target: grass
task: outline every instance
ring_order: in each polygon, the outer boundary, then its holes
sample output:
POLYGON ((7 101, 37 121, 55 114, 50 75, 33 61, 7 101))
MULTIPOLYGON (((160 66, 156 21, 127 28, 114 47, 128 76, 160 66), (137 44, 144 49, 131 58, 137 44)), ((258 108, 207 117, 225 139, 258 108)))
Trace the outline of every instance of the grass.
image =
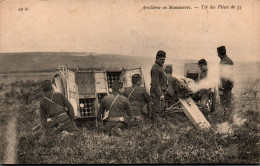
MULTIPOLYGON (((119 137, 105 135, 97 129, 88 125, 84 125, 80 127, 82 132, 77 135, 64 137, 55 132, 47 133, 42 129, 34 132, 31 129, 39 123, 38 113, 39 101, 42 95, 39 86, 39 82, 31 81, 15 82, 9 85, 9 89, 5 87, 3 90, 7 89, 1 100, 1 132, 2 134, 9 118, 15 113, 18 115, 18 148, 17 163, 22 164, 96 164, 100 163, 117 164, 137 164, 155 163, 193 164, 217 164, 221 163, 230 164, 259 164, 260 155, 259 134, 260 123, 259 108, 259 95, 260 79, 244 84, 243 90, 239 96, 234 98, 234 110, 229 116, 228 122, 234 124, 233 114, 236 114, 248 120, 240 126, 233 125, 234 134, 227 135, 216 134, 214 129, 207 131, 200 131, 193 127, 188 118, 180 114, 175 114, 173 117, 159 118, 153 126, 148 120, 138 127, 131 128, 127 130, 122 131, 123 136, 119 137)), ((217 105, 216 111, 212 115, 211 124, 214 126, 226 120, 223 116, 223 111, 221 106, 217 105)), ((3 133, 0 137, 1 141, 1 146, 0 157, 4 152, 5 146, 3 133)))

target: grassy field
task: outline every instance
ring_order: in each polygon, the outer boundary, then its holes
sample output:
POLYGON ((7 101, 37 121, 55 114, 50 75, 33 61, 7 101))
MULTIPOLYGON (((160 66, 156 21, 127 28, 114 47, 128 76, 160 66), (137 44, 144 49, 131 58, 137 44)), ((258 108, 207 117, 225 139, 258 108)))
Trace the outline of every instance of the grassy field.
POLYGON ((0 84, 0 93, 1 123, 0 128, 1 132, 0 139, 0 162, 3 163, 8 139, 5 134, 6 128, 9 120, 13 117, 17 117, 18 122, 16 131, 18 141, 16 163, 23 164, 58 164, 123 163, 165 163, 186 164, 207 163, 216 164, 223 163, 234 164, 238 163, 249 164, 259 164, 260 155, 259 134, 260 124, 259 108, 260 78, 249 81, 244 81, 239 85, 241 90, 234 95, 233 106, 233 111, 226 117, 223 116, 223 110, 221 106, 217 105, 216 111, 212 114, 209 120, 213 127, 211 131, 200 131, 193 127, 188 118, 181 114, 176 114, 173 116, 168 116, 164 119, 158 119, 153 125, 148 121, 137 127, 122 131, 122 136, 120 137, 105 135, 94 127, 89 124, 81 126, 82 133, 73 136, 63 137, 55 132, 47 134, 41 129, 33 133, 31 129, 39 123, 39 112, 38 114, 39 101, 42 96, 37 79, 25 81, 21 80, 10 83, 4 83, 0 84), (215 132, 218 125, 226 121, 232 126, 233 134, 219 134, 215 132), (243 123, 240 123, 242 118, 247 120, 243 123))
MULTIPOLYGON (((39 123, 39 101, 42 95, 39 85, 42 80, 48 79, 52 78, 53 72, 31 72, 9 73, 9 66, 13 66, 10 71, 17 71, 17 69, 32 70, 33 68, 43 70, 47 68, 55 69, 62 59, 72 67, 79 65, 85 67, 90 63, 94 65, 99 60, 92 57, 69 58, 65 55, 67 58, 49 55, 47 58, 52 58, 52 63, 48 64, 45 56, 36 56, 33 60, 34 65, 24 63, 31 59, 31 55, 20 61, 18 66, 6 63, 2 61, 0 78, 0 150, 0 163, 4 163, 6 159, 6 149, 9 145, 10 136, 6 134, 9 128, 9 123, 13 118, 17 119, 17 125, 13 130, 17 130, 17 144, 16 163, 23 164, 60 164, 115 163, 159 163, 192 164, 200 163, 205 164, 216 164, 223 163, 234 164, 238 163, 249 164, 259 164, 260 156, 259 134, 260 124, 259 96, 260 90, 260 79, 258 74, 260 63, 236 63, 234 70, 235 83, 233 101, 233 111, 225 117, 222 107, 217 104, 216 110, 209 119, 213 129, 209 131, 200 131, 193 127, 191 123, 185 115, 181 114, 177 114, 163 118, 157 120, 153 125, 148 121, 138 127, 132 128, 122 131, 123 136, 119 137, 105 135, 98 130, 89 123, 79 127, 83 132, 77 135, 64 138, 56 133, 45 133, 42 129, 32 133, 32 128, 39 123), (214 131, 220 126, 221 129, 225 130, 232 126, 233 134, 218 134, 214 131), (44 64, 39 62, 47 62, 44 64)), ((151 66, 154 62, 154 59, 140 61, 134 57, 128 57, 128 60, 121 57, 108 58, 105 64, 99 65, 107 67, 112 64, 110 59, 114 60, 113 66, 127 61, 128 67, 136 67, 129 65, 130 61, 142 68, 148 90, 149 89, 150 71, 151 66)), ((173 68, 174 74, 183 75, 183 61, 169 61, 167 63, 173 64, 173 68)), ((8 55, 9 62, 14 62, 12 58, 8 55)))

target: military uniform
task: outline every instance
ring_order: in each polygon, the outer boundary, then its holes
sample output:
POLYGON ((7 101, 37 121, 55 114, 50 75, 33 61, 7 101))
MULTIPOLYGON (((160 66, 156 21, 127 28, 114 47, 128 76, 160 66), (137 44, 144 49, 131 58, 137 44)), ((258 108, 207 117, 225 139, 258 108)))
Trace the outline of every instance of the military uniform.
MULTIPOLYGON (((232 79, 233 78, 227 78, 221 77, 220 79, 222 87, 219 88, 220 93, 220 99, 221 105, 223 105, 225 109, 228 108, 230 108, 231 104, 232 90, 234 83, 232 79)), ((220 68, 225 68, 225 66, 233 66, 233 61, 226 55, 221 59, 220 64, 220 68)), ((222 72, 226 72, 224 71, 219 71, 222 72)))
POLYGON ((205 79, 207 77, 208 71, 209 70, 203 70, 205 71, 201 71, 200 76, 200 80, 205 79))
POLYGON ((225 65, 233 65, 233 61, 226 55, 221 59, 220 64, 225 65))
POLYGON ((127 127, 127 123, 129 122, 132 117, 132 112, 129 101, 128 100, 125 96, 118 94, 115 93, 104 97, 102 101, 98 110, 97 117, 98 121, 101 121, 101 115, 103 115, 105 110, 109 110, 109 114, 108 119, 103 121, 104 128, 104 132, 107 133, 111 134, 119 128, 123 129, 127 127), (119 95, 113 105, 112 104, 114 100, 114 98, 118 95, 119 95), (124 117, 124 122, 120 122, 119 118, 120 119, 121 118, 124 117), (110 109, 111 104, 112 106, 110 109))
POLYGON ((167 76, 168 84, 167 93, 166 91, 165 99, 169 101, 168 104, 169 106, 173 104, 173 103, 177 98, 175 90, 176 82, 177 84, 177 79, 170 74, 167 73, 166 76, 167 76))
POLYGON ((52 127, 56 127, 62 131, 64 130, 70 132, 80 131, 79 130, 74 121, 74 110, 70 102, 60 93, 52 91, 47 91, 45 94, 44 98, 41 100, 40 105, 40 113, 41 117, 45 123, 44 124, 47 128, 52 127), (49 117, 51 120, 50 122, 46 122, 49 117), (65 109, 66 107, 68 110, 67 112, 65 109), (47 124, 52 124, 50 125, 47 124))
POLYGON ((142 108, 151 101, 151 99, 149 95, 143 87, 138 86, 136 87, 128 87, 124 90, 123 95, 128 98, 129 101, 133 112, 133 116, 139 116, 143 118, 143 113, 144 115, 142 108), (132 95, 129 97, 130 93, 132 95))
MULTIPOLYGON (((200 104, 202 108, 202 112, 206 115, 208 114, 210 110, 209 109, 207 105, 207 102, 209 98, 209 94, 208 96, 207 91, 209 91, 209 89, 201 89, 201 90, 194 94, 193 95, 192 97, 194 101, 200 101, 200 104)), ((207 70, 201 71, 200 76, 200 80, 202 80, 206 78, 208 73, 208 68, 207 70)))
POLYGON ((157 63, 156 63, 152 66, 151 73, 151 84, 150 93, 152 100, 152 112, 156 114, 162 114, 164 110, 164 107, 165 101, 160 101, 160 97, 164 95, 167 90, 167 77, 165 72, 164 71, 163 67, 157 63))

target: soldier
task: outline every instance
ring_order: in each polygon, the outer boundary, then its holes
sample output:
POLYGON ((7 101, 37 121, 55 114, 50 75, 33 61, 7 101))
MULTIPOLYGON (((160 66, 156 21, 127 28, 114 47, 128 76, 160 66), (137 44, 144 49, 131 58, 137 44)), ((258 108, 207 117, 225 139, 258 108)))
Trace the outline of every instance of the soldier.
POLYGON ((106 96, 102 99, 101 104, 98 110, 97 116, 97 120, 102 123, 103 121, 104 131, 104 132, 110 135, 114 134, 118 135, 120 133, 118 129, 123 129, 127 127, 127 125, 131 119, 133 114, 131 109, 130 104, 127 98, 119 93, 122 88, 122 83, 115 81, 112 86, 112 91, 111 95, 106 96))
POLYGON ((233 74, 233 62, 226 54, 226 50, 225 46, 222 46, 217 48, 218 55, 221 60, 220 63, 220 80, 219 93, 221 105, 224 107, 225 112, 229 109, 231 105, 232 89, 234 85, 233 74))
POLYGON ((151 71, 151 85, 150 92, 152 100, 152 117, 154 117, 154 115, 164 115, 165 100, 165 96, 164 96, 167 89, 167 77, 165 71, 164 73, 163 65, 165 61, 166 55, 166 53, 165 52, 160 50, 159 52, 158 50, 156 57, 156 61, 154 65, 152 66, 151 71))
POLYGON ((165 68, 165 72, 167 77, 168 83, 168 88, 165 96, 165 100, 170 101, 166 103, 168 104, 168 106, 172 105, 173 103, 177 98, 175 88, 177 80, 177 78, 173 77, 172 74, 172 66, 168 65, 165 68))
POLYGON ((207 61, 204 59, 202 59, 198 61, 198 65, 201 71, 200 76, 200 80, 205 79, 207 76, 208 72, 207 61))
POLYGON ((40 105, 40 113, 43 124, 43 126, 49 130, 52 128, 57 129, 65 133, 73 133, 79 131, 79 130, 75 123, 74 118, 74 110, 71 104, 61 93, 55 92, 54 91, 51 83, 49 80, 45 80, 42 84, 42 88, 44 92, 44 98, 41 100, 40 105))
POLYGON ((124 90, 123 95, 127 97, 130 103, 133 113, 134 118, 138 120, 144 120, 145 116, 143 115, 146 115, 151 112, 151 107, 150 105, 151 99, 149 95, 144 88, 140 86, 142 83, 142 78, 140 74, 134 74, 132 77, 132 86, 130 87, 128 87, 124 90))
MULTIPOLYGON (((211 89, 202 89, 196 93, 193 94, 192 97, 194 101, 200 101, 200 104, 202 108, 202 112, 206 115, 208 115, 209 111, 210 111, 207 105, 207 100, 208 102, 209 96, 207 92, 211 89)), ((205 59, 202 59, 198 61, 198 65, 201 71, 200 76, 200 80, 202 80, 206 78, 207 76, 208 70, 207 63, 205 59)))

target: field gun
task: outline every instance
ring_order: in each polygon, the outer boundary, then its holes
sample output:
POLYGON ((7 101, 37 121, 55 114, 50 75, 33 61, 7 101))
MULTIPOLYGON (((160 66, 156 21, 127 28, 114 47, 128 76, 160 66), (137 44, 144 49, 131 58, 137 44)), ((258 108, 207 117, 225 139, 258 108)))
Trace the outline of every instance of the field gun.
MULTIPOLYGON (((72 68, 68 68, 65 66, 60 66, 55 73, 52 78, 52 82, 54 90, 63 94, 71 103, 74 109, 74 113, 77 121, 96 120, 97 112, 102 99, 112 91, 111 88, 114 81, 119 81, 123 83, 123 87, 128 87, 132 85, 131 80, 131 76, 134 74, 138 74, 142 75, 142 71, 141 68, 126 69, 124 68, 113 68, 108 69, 100 68, 86 68, 82 69, 78 68, 74 69, 72 68)), ((141 86, 145 88, 145 81, 143 80, 141 86)), ((97 126, 97 120, 96 123, 97 126)))
MULTIPOLYGON (((200 79, 200 70, 198 67, 197 63, 186 63, 184 66, 184 77, 180 76, 174 76, 177 78, 177 82, 175 86, 175 90, 177 98, 173 104, 167 104, 170 101, 166 101, 166 110, 167 113, 171 113, 184 112, 185 114, 190 120, 193 124, 195 126, 200 129, 206 129, 210 128, 210 124, 204 116, 201 111, 202 108, 200 107, 199 103, 197 103, 191 98, 192 92, 188 85, 191 83, 198 82, 200 79)), ((212 90, 207 91, 209 98, 207 102, 208 108, 212 111, 214 111, 215 107, 216 99, 216 95, 215 88, 213 92, 212 90)))

